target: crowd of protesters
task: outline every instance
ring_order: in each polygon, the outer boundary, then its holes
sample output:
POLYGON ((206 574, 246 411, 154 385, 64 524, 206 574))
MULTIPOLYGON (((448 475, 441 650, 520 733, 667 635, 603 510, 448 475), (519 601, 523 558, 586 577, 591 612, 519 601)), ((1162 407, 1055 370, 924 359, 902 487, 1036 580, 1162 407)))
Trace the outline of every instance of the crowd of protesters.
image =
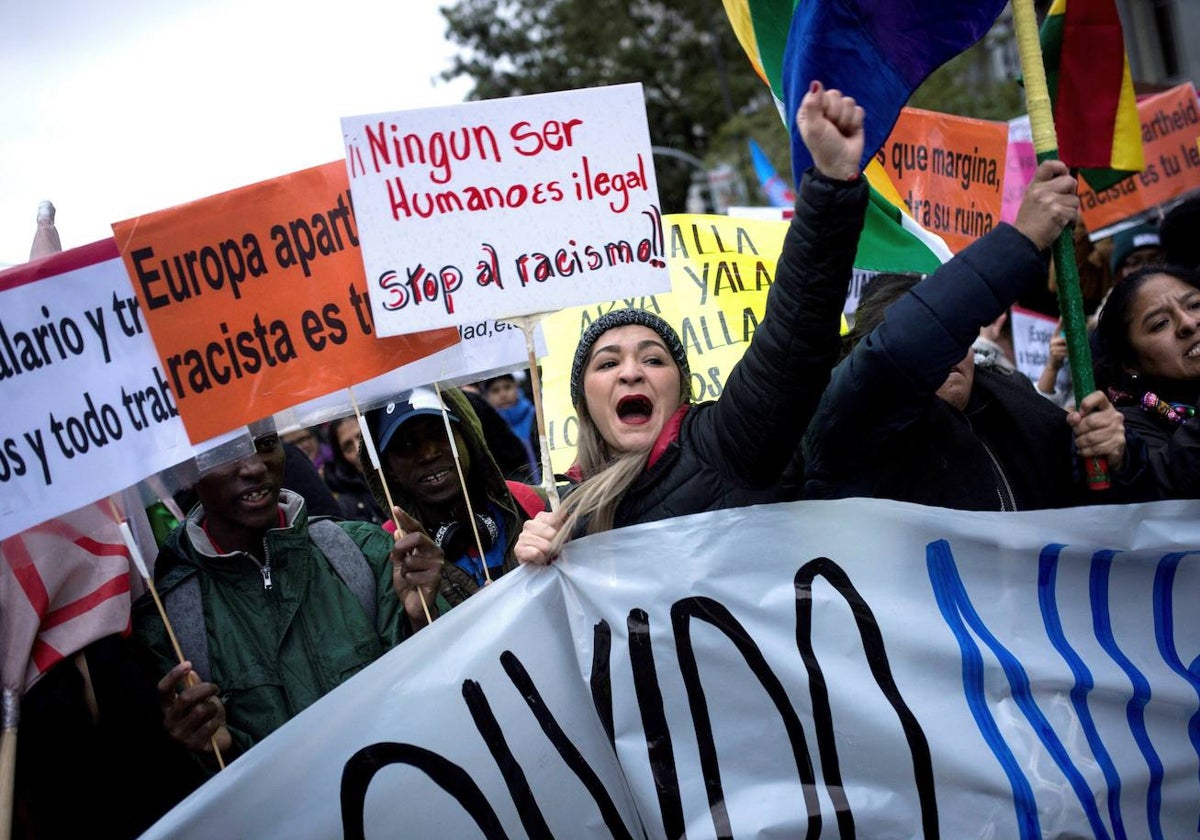
MULTIPOLYGON (((1081 264, 1099 276, 1087 294, 1098 388, 1069 410, 1053 384, 1066 356, 1065 339, 1055 336, 1045 374, 1035 383, 1015 370, 1002 329, 1012 303, 1046 300, 1050 244, 1079 217, 1076 182, 1063 164, 1041 164, 1013 225, 1002 224, 929 276, 881 275, 866 287, 849 337, 839 337, 840 319, 869 194, 860 170, 864 113, 852 99, 814 83, 800 106, 797 125, 815 165, 804 175, 762 322, 717 401, 693 403, 687 353, 674 328, 652 313, 631 309, 602 315, 581 337, 572 363, 569 391, 580 426, 577 462, 558 481, 563 503, 552 511, 540 482, 540 444, 525 380, 502 375, 462 389, 416 388, 365 414, 366 438, 354 417, 282 434, 260 429, 252 454, 204 473, 182 504, 187 515, 162 546, 154 574, 187 661, 179 664, 159 612, 146 600, 134 607, 134 640, 104 641, 84 651, 96 675, 143 667, 149 689, 125 679, 120 716, 95 706, 108 683, 66 663, 27 698, 26 721, 74 714, 80 730, 62 750, 86 751, 89 730, 114 743, 113 722, 142 715, 123 743, 162 771, 156 779, 164 807, 378 656, 521 563, 551 563, 570 538, 700 511, 803 498, 875 497, 967 510, 1017 510, 1197 497, 1200 490, 1200 285, 1196 201, 1181 205, 1160 226, 1142 225, 1118 235, 1106 260, 1078 237, 1081 264), (1110 487, 1089 490, 1083 460, 1106 458, 1110 487)), ((18 824, 34 835, 71 815, 39 811, 36 777, 49 771, 25 748, 18 824)), ((130 836, 157 815, 138 812, 115 836, 130 836)))

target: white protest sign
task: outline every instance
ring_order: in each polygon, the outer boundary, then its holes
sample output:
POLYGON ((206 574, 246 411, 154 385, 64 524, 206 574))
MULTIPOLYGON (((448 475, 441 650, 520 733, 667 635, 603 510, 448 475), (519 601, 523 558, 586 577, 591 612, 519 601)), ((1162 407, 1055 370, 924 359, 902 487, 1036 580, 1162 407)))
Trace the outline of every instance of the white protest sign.
POLYGON ((145 837, 363 838, 402 833, 415 837, 918 837, 1189 837, 1200 814, 1200 678, 1193 663, 1200 648, 1200 612, 1190 607, 1200 582, 1200 502, 1019 513, 966 513, 877 500, 844 500, 752 507, 677 518, 578 540, 552 568, 523 568, 502 578, 315 704, 232 764, 153 827, 145 837))
POLYGON ((633 84, 463 104, 458 106, 342 118, 348 170, 377 334, 387 336, 539 312, 668 288, 660 210, 641 84, 633 84))
POLYGON ((0 442, 0 539, 127 487, 152 474, 192 458, 200 449, 190 444, 140 314, 137 301, 113 240, 106 240, 0 272, 0 442))
MULTIPOLYGON (((1059 326, 1058 319, 1013 305, 1010 310, 1011 330, 1016 365, 1018 370, 1027 376, 1036 384, 1049 358, 1049 344, 1059 326)), ((1064 393, 1070 386, 1069 366, 1065 363, 1058 373, 1056 388, 1064 393)))

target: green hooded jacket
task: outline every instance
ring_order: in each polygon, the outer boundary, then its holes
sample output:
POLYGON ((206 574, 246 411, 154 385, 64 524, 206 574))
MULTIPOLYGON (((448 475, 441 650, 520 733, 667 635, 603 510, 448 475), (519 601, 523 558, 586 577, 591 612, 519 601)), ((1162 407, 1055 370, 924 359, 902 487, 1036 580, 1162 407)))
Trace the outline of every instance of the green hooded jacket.
MULTIPOLYGON (((270 567, 271 588, 266 588, 259 560, 243 552, 218 554, 201 526, 204 510, 198 505, 169 537, 158 558, 155 573, 158 591, 164 598, 186 578, 198 574, 213 681, 219 687, 228 726, 238 753, 247 749, 414 632, 392 586, 390 552, 394 539, 377 526, 362 522, 338 522, 362 552, 376 580, 377 617, 373 626, 357 599, 309 537, 307 514, 301 497, 284 489, 279 500, 286 524, 266 532, 263 553, 270 567)), ((135 606, 133 616, 134 635, 150 649, 160 676, 177 664, 164 624, 153 602, 144 596, 135 606)))

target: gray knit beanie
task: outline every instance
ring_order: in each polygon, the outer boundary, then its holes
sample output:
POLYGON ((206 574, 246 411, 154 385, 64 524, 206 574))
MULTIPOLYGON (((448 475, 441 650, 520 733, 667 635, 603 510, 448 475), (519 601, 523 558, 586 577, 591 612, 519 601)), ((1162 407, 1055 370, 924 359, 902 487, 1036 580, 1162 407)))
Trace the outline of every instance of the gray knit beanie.
POLYGON ((681 382, 681 396, 686 401, 691 400, 691 386, 690 371, 685 350, 676 331, 664 320, 655 314, 641 309, 629 308, 610 312, 595 320, 582 335, 576 350, 570 376, 570 392, 572 404, 579 407, 582 399, 582 386, 583 372, 595 343, 603 333, 615 328, 631 325, 637 325, 649 328, 659 335, 680 370, 681 382))

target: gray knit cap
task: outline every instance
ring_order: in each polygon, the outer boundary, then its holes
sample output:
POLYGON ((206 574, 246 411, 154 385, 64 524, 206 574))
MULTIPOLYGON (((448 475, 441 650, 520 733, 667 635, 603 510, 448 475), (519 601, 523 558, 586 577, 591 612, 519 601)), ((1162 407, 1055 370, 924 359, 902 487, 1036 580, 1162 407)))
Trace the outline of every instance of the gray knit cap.
POLYGON ((632 325, 647 327, 660 335, 679 369, 681 377, 681 396, 685 401, 691 399, 691 381, 686 352, 676 331, 664 320, 655 314, 641 309, 629 308, 610 312, 595 320, 582 335, 576 350, 570 376, 570 392, 572 404, 579 407, 582 399, 582 384, 583 372, 595 343, 603 333, 615 328, 632 325))

